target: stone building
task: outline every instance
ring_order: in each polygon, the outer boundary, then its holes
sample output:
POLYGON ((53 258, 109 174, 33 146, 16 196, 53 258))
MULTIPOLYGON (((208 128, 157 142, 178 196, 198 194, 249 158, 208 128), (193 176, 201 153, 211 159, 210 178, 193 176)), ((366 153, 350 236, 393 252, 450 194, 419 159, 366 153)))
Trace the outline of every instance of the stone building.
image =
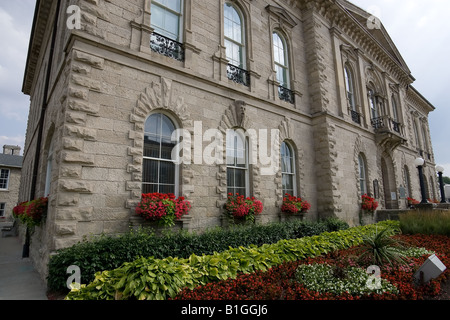
POLYGON ((362 194, 370 194, 380 202, 380 209, 405 208, 407 196, 420 198, 419 180, 413 159, 424 157, 427 192, 432 199, 436 193, 436 173, 427 115, 435 109, 412 85, 414 78, 382 24, 369 14, 347 1, 317 0, 82 0, 60 1, 40 0, 36 9, 22 91, 31 97, 20 200, 27 200, 48 194, 50 205, 45 223, 34 231, 30 253, 44 275, 50 253, 58 249, 73 245, 87 235, 123 232, 143 222, 133 211, 144 192, 171 192, 191 200, 192 210, 182 226, 190 230, 199 230, 221 224, 227 192, 237 192, 262 199, 264 206, 261 222, 277 221, 284 192, 304 197, 313 205, 306 219, 336 216, 353 225, 358 225, 362 194), (178 164, 171 161, 170 151, 176 143, 169 138, 176 129, 184 129, 183 141, 193 141, 183 147, 183 155, 191 154, 191 159, 178 164), (270 173, 270 157, 261 157, 261 152, 269 147, 276 132, 280 136, 274 140, 281 147, 276 172, 270 173), (259 152, 258 161, 249 162, 249 156, 259 152), (225 134, 236 131, 232 139, 225 134))
POLYGON ((17 205, 19 197, 19 191, 21 176, 21 171, 23 158, 20 154, 21 150, 20 146, 3 145, 3 154, 0 154, 0 227, 4 223, 10 224, 12 217, 12 209, 17 205))

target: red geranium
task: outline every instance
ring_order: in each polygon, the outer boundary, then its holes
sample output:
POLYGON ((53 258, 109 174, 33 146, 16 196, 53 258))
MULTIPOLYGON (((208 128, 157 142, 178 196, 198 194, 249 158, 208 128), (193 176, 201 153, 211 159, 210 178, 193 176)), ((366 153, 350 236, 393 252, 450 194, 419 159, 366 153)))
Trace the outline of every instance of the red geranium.
POLYGON ((377 208, 378 206, 378 202, 373 198, 366 194, 361 197, 362 199, 362 209, 370 212, 374 212, 377 208))
POLYGON ((258 200, 253 197, 249 197, 245 198, 245 197, 236 193, 235 195, 229 192, 227 201, 224 206, 226 213, 231 216, 237 218, 244 218, 245 220, 254 221, 254 216, 261 214, 262 210, 263 210, 263 206, 262 202, 258 200))
POLYGON ((35 200, 23 202, 13 208, 13 215, 17 218, 23 223, 31 227, 40 225, 41 222, 47 211, 48 203, 48 197, 42 197, 35 200))
POLYGON ((142 200, 135 209, 137 214, 148 220, 154 220, 159 221, 160 224, 166 226, 172 226, 175 224, 175 220, 179 220, 182 216, 187 215, 191 208, 190 202, 181 197, 176 198, 174 194, 150 193, 148 194, 142 194, 142 200))
POLYGON ((286 193, 284 198, 283 199, 283 203, 281 209, 283 213, 291 214, 302 213, 306 213, 311 207, 311 205, 305 200, 299 197, 296 197, 286 193))

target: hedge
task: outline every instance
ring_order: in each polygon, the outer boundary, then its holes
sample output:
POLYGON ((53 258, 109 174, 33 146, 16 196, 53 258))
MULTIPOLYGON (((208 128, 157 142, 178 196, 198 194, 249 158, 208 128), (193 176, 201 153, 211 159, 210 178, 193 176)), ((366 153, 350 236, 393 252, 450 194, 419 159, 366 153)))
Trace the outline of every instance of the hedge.
POLYGON ((231 248, 220 253, 198 256, 193 254, 188 258, 171 257, 162 259, 142 257, 132 262, 126 263, 121 267, 110 271, 98 272, 94 281, 87 285, 82 285, 80 289, 73 289, 65 299, 70 300, 162 300, 175 297, 183 288, 193 289, 198 286, 219 280, 234 278, 240 273, 250 273, 258 271, 265 271, 286 262, 301 260, 307 257, 314 257, 331 252, 352 247, 361 244, 363 235, 372 233, 377 228, 388 228, 391 235, 399 232, 399 222, 385 221, 378 224, 352 228, 345 230, 323 233, 319 235, 289 240, 282 240, 274 244, 265 244, 259 247, 255 246, 231 248))
POLYGON ((162 259, 170 256, 182 258, 187 258, 192 254, 201 255, 224 251, 231 247, 235 247, 275 243, 283 239, 293 239, 315 235, 328 231, 336 231, 348 228, 348 224, 336 218, 333 218, 318 222, 296 221, 263 225, 237 226, 230 229, 215 228, 199 234, 184 232, 168 233, 159 237, 146 230, 133 231, 117 237, 103 236, 92 241, 85 241, 68 248, 60 250, 51 257, 49 264, 49 274, 47 278, 47 285, 50 291, 63 292, 68 292, 66 285, 68 266, 75 265, 81 268, 83 283, 88 283, 94 280, 95 273, 99 271, 116 269, 126 262, 134 261, 142 256, 162 259))

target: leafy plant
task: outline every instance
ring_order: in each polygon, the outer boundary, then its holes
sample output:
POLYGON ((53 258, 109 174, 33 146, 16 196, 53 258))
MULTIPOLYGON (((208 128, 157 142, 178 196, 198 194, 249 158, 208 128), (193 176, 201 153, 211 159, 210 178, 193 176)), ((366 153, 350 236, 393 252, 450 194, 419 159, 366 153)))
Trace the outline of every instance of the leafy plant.
MULTIPOLYGON (((282 240, 274 244, 266 244, 259 247, 253 246, 247 247, 231 248, 223 252, 200 256, 192 255, 186 259, 168 257, 164 259, 142 258, 130 263, 126 263, 120 268, 110 271, 98 272, 94 281, 87 285, 83 285, 81 289, 73 289, 66 298, 70 300, 97 299, 162 299, 173 298, 182 288, 187 287, 191 288, 214 281, 224 280, 226 278, 235 278, 239 272, 249 273, 259 271, 265 271, 284 262, 295 261, 309 257, 315 257, 336 250, 353 246, 360 243, 362 239, 360 234, 370 232, 374 226, 365 226, 331 233, 327 232, 317 236, 291 240, 282 240)), ((379 228, 389 228, 391 234, 392 232, 388 223, 380 223, 379 228)))
POLYGON ((405 261, 402 251, 404 248, 403 244, 398 240, 392 237, 392 234, 389 234, 388 229, 380 229, 376 228, 374 232, 370 234, 363 235, 362 246, 358 249, 361 253, 359 260, 362 262, 366 262, 375 265, 382 265, 387 262, 391 265, 398 263, 404 263, 405 261))

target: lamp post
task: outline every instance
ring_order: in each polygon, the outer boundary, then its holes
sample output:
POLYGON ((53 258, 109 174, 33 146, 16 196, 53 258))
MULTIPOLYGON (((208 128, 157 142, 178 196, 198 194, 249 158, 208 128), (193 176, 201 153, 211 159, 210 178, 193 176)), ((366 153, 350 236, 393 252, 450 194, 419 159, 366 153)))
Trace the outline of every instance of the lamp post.
POLYGON ((446 198, 444 186, 443 177, 444 168, 441 166, 436 166, 436 171, 438 172, 439 180, 440 189, 441 197, 441 203, 446 203, 446 198))
POLYGON ((419 177, 421 192, 421 198, 422 196, 421 204, 428 204, 428 200, 426 198, 425 186, 423 176, 423 166, 425 162, 424 159, 419 157, 414 162, 415 165, 418 169, 419 173, 419 177))

